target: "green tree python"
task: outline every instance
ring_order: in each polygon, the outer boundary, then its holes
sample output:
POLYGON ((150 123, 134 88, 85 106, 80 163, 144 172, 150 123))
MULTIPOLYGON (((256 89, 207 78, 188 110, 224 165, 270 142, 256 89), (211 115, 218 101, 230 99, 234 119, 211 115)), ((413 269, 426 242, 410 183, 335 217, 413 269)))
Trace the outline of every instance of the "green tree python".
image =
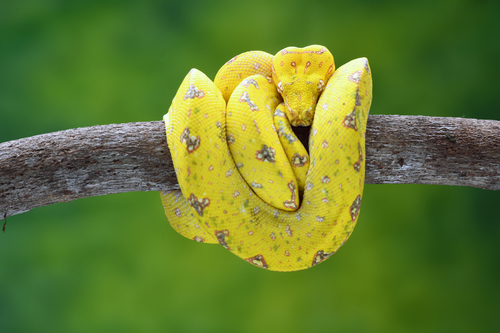
POLYGON ((261 51, 246 52, 231 59, 220 69, 213 81, 198 69, 192 69, 181 84, 164 119, 168 144, 179 185, 181 190, 160 192, 168 222, 180 234, 195 241, 218 244, 255 266, 276 271, 294 271, 308 268, 324 261, 339 249, 351 235, 359 215, 365 175, 365 134, 368 115, 372 99, 372 83, 370 67, 366 58, 355 59, 335 70, 333 55, 323 46, 314 45, 303 48, 288 47, 278 52, 275 56, 261 51), (291 126, 311 126, 308 152, 295 135, 291 126))

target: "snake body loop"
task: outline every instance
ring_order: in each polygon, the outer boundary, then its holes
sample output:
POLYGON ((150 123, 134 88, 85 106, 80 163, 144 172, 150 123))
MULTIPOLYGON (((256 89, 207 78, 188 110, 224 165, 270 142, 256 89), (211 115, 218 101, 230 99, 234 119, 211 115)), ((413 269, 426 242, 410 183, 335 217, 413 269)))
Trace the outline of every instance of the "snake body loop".
POLYGON ((164 117, 168 143, 181 191, 161 192, 163 205, 168 219, 173 228, 182 235, 199 242, 218 243, 238 256, 259 267, 277 271, 293 271, 311 267, 327 259, 343 245, 354 229, 359 213, 364 182, 366 122, 372 98, 371 72, 366 58, 356 59, 335 70, 331 53, 322 46, 315 45, 304 48, 285 48, 275 56, 259 51, 247 52, 232 59, 222 67, 213 82, 200 71, 192 69, 182 83, 168 112, 164 117), (290 125, 308 125, 312 123, 309 144, 309 154, 294 135, 290 125))

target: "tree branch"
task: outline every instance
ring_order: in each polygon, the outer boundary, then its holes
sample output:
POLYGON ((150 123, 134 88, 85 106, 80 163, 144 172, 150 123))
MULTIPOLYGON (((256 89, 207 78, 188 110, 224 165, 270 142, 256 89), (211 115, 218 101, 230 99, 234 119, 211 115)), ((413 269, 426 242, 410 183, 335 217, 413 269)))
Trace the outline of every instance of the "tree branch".
MULTIPOLYGON (((0 144, 0 216, 10 216, 22 213, 38 207, 60 202, 68 202, 79 198, 132 191, 153 191, 179 189, 165 138, 163 121, 154 122, 118 124, 73 129, 21 139, 0 144)), ((435 117, 374 115, 369 117, 366 138, 366 184, 428 184, 468 186, 500 191, 500 121, 435 117)), ((307 143, 308 129, 298 128, 297 133, 303 143, 307 143)))

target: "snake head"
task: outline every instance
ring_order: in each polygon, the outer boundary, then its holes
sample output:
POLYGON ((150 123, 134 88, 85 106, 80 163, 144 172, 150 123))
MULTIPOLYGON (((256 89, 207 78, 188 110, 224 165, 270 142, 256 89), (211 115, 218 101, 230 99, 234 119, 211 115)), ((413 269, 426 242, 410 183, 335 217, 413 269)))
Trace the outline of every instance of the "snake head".
POLYGON ((280 51, 273 57, 272 68, 273 79, 277 87, 278 91, 283 97, 286 107, 286 114, 292 126, 310 126, 313 120, 316 104, 319 97, 325 86, 335 69, 334 60, 333 56, 326 47, 319 45, 312 45, 304 48, 288 47, 280 51))

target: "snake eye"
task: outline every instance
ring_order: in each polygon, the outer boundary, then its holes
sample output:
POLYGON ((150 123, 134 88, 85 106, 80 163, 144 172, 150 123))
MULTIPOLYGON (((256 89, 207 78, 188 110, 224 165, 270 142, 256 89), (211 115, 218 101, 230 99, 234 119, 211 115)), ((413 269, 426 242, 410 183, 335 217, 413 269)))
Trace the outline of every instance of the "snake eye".
POLYGON ((320 79, 318 82, 317 87, 318 92, 322 92, 323 91, 325 87, 324 85, 324 81, 320 79))
POLYGON ((277 89, 280 94, 284 93, 283 92, 283 88, 281 80, 279 83, 278 81, 277 89))

